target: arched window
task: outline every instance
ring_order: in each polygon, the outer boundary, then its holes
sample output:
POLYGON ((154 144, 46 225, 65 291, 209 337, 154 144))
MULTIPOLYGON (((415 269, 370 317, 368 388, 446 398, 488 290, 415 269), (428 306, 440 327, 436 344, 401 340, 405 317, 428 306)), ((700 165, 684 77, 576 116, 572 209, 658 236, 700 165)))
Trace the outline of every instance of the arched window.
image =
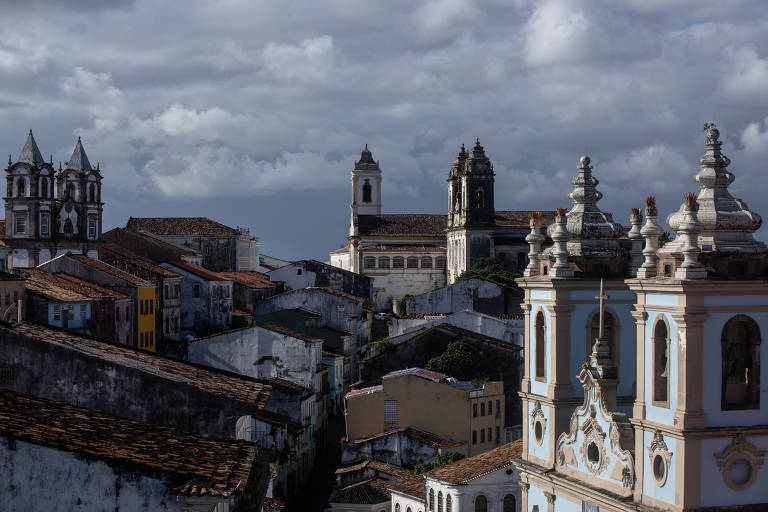
POLYGON ((437 500, 437 512, 443 512, 443 496, 441 490, 438 494, 437 500))
POLYGON ((442 256, 439 256, 435 258, 435 268, 442 269, 444 269, 446 265, 446 258, 442 256))
POLYGON ((374 269, 376 265, 376 258, 372 256, 366 256, 368 257, 364 257, 364 268, 367 269, 374 269))
MULTIPOLYGON (((603 321, 603 331, 610 350, 611 359, 618 371, 619 363, 619 353, 618 349, 619 327, 614 314, 605 309, 603 321)), ((588 326, 587 355, 587 361, 592 353, 595 342, 599 335, 599 310, 595 310, 592 314, 590 322, 588 326)))
POLYGON ((429 505, 428 503, 429 509, 427 509, 431 512, 434 512, 434 498, 435 498, 433 489, 430 489, 429 494, 429 505))
POLYGON ((432 257, 428 256, 425 256, 421 258, 421 268, 432 268, 432 257))
POLYGON ((483 189, 478 189, 476 192, 476 198, 477 208, 484 208, 484 193, 483 189))
POLYGON ((404 268, 404 262, 405 262, 404 258, 400 256, 397 256, 392 258, 392 268, 404 268))
POLYGON ((378 267, 381 268, 390 268, 390 258, 385 256, 382 256, 378 258, 378 267))
POLYGON ((362 189, 363 196, 362 201, 365 203, 371 203, 372 201, 372 187, 369 181, 369 180, 366 179, 363 184, 362 189))
POLYGON ((395 508, 395 512, 401 512, 401 507, 399 503, 396 503, 395 508))
POLYGON ((546 332, 545 321, 543 312, 539 311, 536 316, 535 321, 535 377, 540 380, 546 380, 545 369, 545 352, 546 340, 545 342, 546 332))
POLYGON ((24 197, 26 193, 25 188, 26 188, 25 179, 23 178, 18 178, 17 183, 17 197, 24 197))
POLYGON ((91 202, 95 202, 96 200, 96 189, 95 184, 91 183, 89 186, 89 201, 91 202))
POLYGON ((447 494, 446 497, 446 512, 452 512, 452 496, 449 494, 447 494))
POLYGON ((407 268, 418 268, 418 261, 419 261, 417 257, 408 257, 407 260, 407 268))
POLYGON ((41 194, 40 194, 42 198, 48 198, 48 179, 46 178, 42 178, 41 183, 41 194))
POLYGON ((722 348, 722 409, 750 409, 759 408, 759 386, 760 370, 759 353, 761 340, 759 327, 753 319, 745 315, 738 315, 727 321, 723 328, 721 340, 722 348))
POLYGON ((515 496, 511 494, 507 494, 504 498, 503 503, 503 512, 516 512, 516 500, 515 496))
POLYGON ((69 199, 73 201, 77 200, 76 199, 75 194, 75 187, 73 183, 69 183, 68 185, 67 183, 67 194, 69 199))
POLYGON ((480 495, 476 497, 475 501, 474 512, 487 512, 488 510, 487 504, 487 500, 485 496, 480 495))
POLYGON ((663 317, 658 319, 654 327, 652 340, 653 356, 653 404, 668 407, 669 395, 668 385, 669 381, 669 329, 663 317))

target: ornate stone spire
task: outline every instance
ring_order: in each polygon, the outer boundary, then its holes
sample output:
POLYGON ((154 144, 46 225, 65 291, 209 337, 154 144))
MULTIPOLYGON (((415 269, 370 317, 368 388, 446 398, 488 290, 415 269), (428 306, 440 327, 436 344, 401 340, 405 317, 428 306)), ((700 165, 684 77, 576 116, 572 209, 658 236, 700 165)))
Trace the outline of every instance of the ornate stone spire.
POLYGON ((490 161, 485 154, 484 149, 479 142, 479 138, 477 138, 476 143, 473 148, 467 159, 466 169, 467 173, 478 174, 493 174, 493 168, 490 161))
POLYGON ((18 162, 22 162, 38 166, 44 164, 44 160, 35 140, 31 128, 30 130, 26 142, 19 155, 18 162))
MULTIPOLYGON (((705 155, 700 159, 701 171, 694 177, 700 188, 698 195, 698 221, 701 225, 701 230, 698 236, 698 245, 704 251, 733 252, 762 252, 768 250, 764 243, 754 240, 753 233, 761 226, 762 220, 758 214, 749 210, 745 202, 731 196, 728 190, 729 185, 734 181, 735 177, 727 168, 731 161, 721 152, 720 132, 713 126, 707 131, 705 155)), ((684 203, 678 211, 668 216, 667 223, 676 233, 686 217, 686 207, 684 203)), ((663 253, 681 253, 683 241, 676 239, 659 250, 663 253)))
POLYGON ((648 278, 657 276, 657 265, 658 259, 657 254, 659 237, 665 232, 657 223, 658 211, 656 207, 656 200, 654 196, 650 196, 646 198, 646 223, 640 231, 645 240, 645 247, 642 252, 644 257, 644 262, 637 272, 637 278, 648 278))
POLYGON ((464 144, 462 144, 454 162, 451 166, 449 174, 449 179, 455 179, 465 172, 465 167, 468 156, 464 144))
POLYGON ((368 148, 367 143, 361 154, 360 160, 355 162, 355 170, 379 170, 379 165, 378 161, 374 161, 371 152, 368 148))
MULTIPOLYGON (((581 156, 577 175, 572 182, 574 189, 568 196, 574 204, 567 216, 567 229, 571 236, 568 245, 568 254, 574 256, 594 256, 613 257, 626 254, 619 244, 619 238, 623 233, 622 226, 614 222, 611 213, 602 212, 596 204, 603 196, 595 187, 600 183, 592 174, 592 168, 589 156, 581 156)), ((550 235, 554 226, 550 226, 550 235)))
POLYGON ((545 238, 540 222, 541 212, 530 212, 529 216, 530 220, 530 232, 525 239, 530 244, 529 257, 529 262, 523 274, 527 277, 539 275, 539 265, 541 253, 541 246, 545 238))
POLYGON ((642 219, 641 208, 630 208, 631 213, 630 218, 631 228, 628 234, 628 237, 631 242, 631 249, 630 253, 631 257, 629 272, 630 276, 635 277, 637 276, 637 272, 643 262, 643 256, 642 252, 643 244, 643 236, 641 232, 642 219))
POLYGON ((550 274, 554 277, 572 277, 574 273, 567 261, 568 255, 567 245, 570 238, 569 232, 566 226, 567 219, 566 212, 567 208, 557 208, 557 216, 554 224, 550 225, 550 235, 555 244, 551 249, 552 255, 556 258, 556 262, 552 267, 550 274))
POLYGON ((81 171, 89 171, 93 170, 83 147, 80 136, 78 139, 72 155, 70 159, 66 164, 66 168, 81 171))
POLYGON ((681 249, 684 259, 682 263, 675 273, 675 278, 680 279, 706 279, 707 275, 706 269, 698 260, 698 256, 701 252, 698 243, 698 236, 701 230, 701 225, 698 220, 697 214, 698 208, 696 193, 690 192, 685 194, 684 213, 684 217, 678 227, 678 236, 683 244, 681 249))

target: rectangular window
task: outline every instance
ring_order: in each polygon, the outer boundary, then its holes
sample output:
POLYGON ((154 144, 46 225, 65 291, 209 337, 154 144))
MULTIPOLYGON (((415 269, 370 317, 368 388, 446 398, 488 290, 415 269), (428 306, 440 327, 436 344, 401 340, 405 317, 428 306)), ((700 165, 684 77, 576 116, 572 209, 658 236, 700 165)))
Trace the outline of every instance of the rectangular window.
POLYGON ((487 434, 488 442, 492 442, 493 439, 492 434, 492 429, 493 428, 489 427, 487 429, 487 434))
POLYGON ((41 214, 40 221, 40 232, 41 236, 48 236, 50 233, 50 219, 49 214, 41 214))
POLYGON ((480 432, 480 442, 483 443, 485 442, 485 429, 481 429, 480 432))
MULTIPOLYGON (((61 308, 60 304, 54 304, 53 309, 53 318, 56 322, 61 320, 61 308)), ((8 302, 9 296, 8 297, 6 301, 7 302, 8 302)))
POLYGON ((194 284, 193 287, 193 297, 195 298, 199 298, 200 296, 200 285, 198 284, 194 284))
POLYGON ((87 315, 87 305, 85 304, 81 304, 80 307, 80 316, 81 320, 85 320, 87 315))
POLYGON ((97 221, 95 217, 89 217, 88 220, 88 237, 91 239, 95 239, 97 235, 97 221))
POLYGON ((492 401, 489 400, 488 403, 487 408, 488 406, 488 415, 491 416, 492 414, 492 401))
POLYGON ((500 402, 501 401, 497 399, 496 402, 496 416, 498 419, 501 415, 500 402))
POLYGON ((396 425, 398 422, 397 400, 385 400, 384 405, 384 420, 385 424, 391 424, 396 425))
POLYGON ((478 404, 476 403, 474 404, 473 405, 473 417, 477 417, 478 415, 478 404))
POLYGON ((165 284, 164 287, 164 299, 168 299, 169 297, 169 288, 167 284, 165 284))
POLYGON ((480 414, 481 416, 485 416, 486 414, 486 409, 485 404, 484 402, 480 404, 480 414))
POLYGON ((477 444, 477 431, 473 431, 472 434, 472 444, 475 445, 477 444))
POLYGON ((154 312, 154 301, 155 300, 151 299, 149 301, 149 306, 148 313, 150 313, 150 314, 154 312))
POLYGON ((26 214, 15 214, 15 233, 20 234, 26 233, 26 223, 27 219, 26 214))
POLYGON ((142 347, 144 346, 144 340, 145 336, 144 333, 140 333, 139 342, 139 346, 142 347))

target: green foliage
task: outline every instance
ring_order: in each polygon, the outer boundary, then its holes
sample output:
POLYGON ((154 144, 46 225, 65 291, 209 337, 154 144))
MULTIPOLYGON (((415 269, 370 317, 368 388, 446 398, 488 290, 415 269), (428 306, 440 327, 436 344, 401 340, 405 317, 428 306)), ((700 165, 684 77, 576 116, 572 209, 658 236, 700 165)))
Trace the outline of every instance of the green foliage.
POLYGON ((406 314, 406 305, 408 300, 413 298, 413 295, 409 294, 406 294, 406 295, 402 297, 398 303, 397 310, 398 316, 403 318, 406 314))
POLYGON ((419 463, 414 468, 415 476, 423 473, 457 461, 465 457, 463 456, 465 455, 455 452, 438 453, 432 463, 419 463))
POLYGON ((501 286, 512 288, 518 288, 515 280, 519 275, 507 269, 500 260, 493 258, 481 258, 474 261, 471 268, 460 275, 455 282, 465 281, 471 279, 480 279, 492 282, 501 286))
POLYGON ((388 338, 384 338, 375 342, 373 347, 374 351, 374 355, 377 356, 382 354, 391 352, 395 350, 395 344, 388 338))
POLYGON ((711 128, 716 128, 716 124, 714 122, 710 123, 711 122, 705 122, 703 126, 703 127, 702 131, 705 132, 711 128))
POLYGON ((488 380, 488 378, 484 377, 480 377, 472 379, 472 385, 473 389, 479 389, 483 387, 484 385, 488 380))
POLYGON ((487 376, 490 373, 486 363, 485 358, 470 345, 460 339, 457 341, 449 344, 444 352, 440 355, 429 360, 425 366, 426 369, 439 372, 456 378, 460 380, 470 380, 487 376))

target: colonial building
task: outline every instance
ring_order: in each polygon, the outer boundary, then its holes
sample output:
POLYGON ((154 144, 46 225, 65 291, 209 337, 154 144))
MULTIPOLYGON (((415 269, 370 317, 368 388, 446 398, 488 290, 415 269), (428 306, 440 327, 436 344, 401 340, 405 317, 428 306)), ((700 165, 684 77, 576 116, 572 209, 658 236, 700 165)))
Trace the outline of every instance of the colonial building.
POLYGON ((760 340, 768 325, 768 286, 765 281, 767 247, 752 238, 762 219, 727 190, 735 178, 722 152, 717 129, 708 129, 705 151, 697 178, 699 194, 688 193, 680 210, 667 217, 667 224, 677 235, 659 250, 660 227, 654 198, 647 198, 644 226, 639 208, 631 209, 628 244, 620 244, 621 227, 596 206, 600 196, 588 157, 582 157, 574 185, 571 210, 559 209, 557 219, 548 229, 554 244, 542 252, 543 226, 537 215, 531 216, 529 265, 519 282, 525 293, 525 369, 521 394, 525 421, 521 470, 523 510, 532 511, 716 510, 739 505, 748 511, 765 509, 768 473, 763 464, 767 445, 768 389, 764 385, 767 370, 759 364, 768 357, 768 345, 760 340))
POLYGON ((79 137, 70 160, 56 172, 52 161, 45 162, 30 129, 27 140, 16 162, 9 158, 6 174, 7 185, 5 201, 5 243, 12 248, 11 267, 34 267, 66 252, 84 254, 97 259, 102 228, 101 174, 98 163, 95 169, 89 161, 79 137))
MULTIPOLYGON (((448 214, 382 214, 382 171, 366 145, 351 173, 352 197, 347 245, 330 253, 330 263, 335 266, 372 277, 374 281, 374 301, 378 309, 389 309, 404 296, 425 293, 452 283, 479 258, 499 258, 512 270, 521 272, 527 262, 525 241, 529 211, 496 211, 494 200, 494 177, 493 166, 478 140, 469 153, 462 147, 449 171, 448 182, 449 201, 448 214)), ((549 218, 553 214, 546 212, 545 217, 549 218)))

